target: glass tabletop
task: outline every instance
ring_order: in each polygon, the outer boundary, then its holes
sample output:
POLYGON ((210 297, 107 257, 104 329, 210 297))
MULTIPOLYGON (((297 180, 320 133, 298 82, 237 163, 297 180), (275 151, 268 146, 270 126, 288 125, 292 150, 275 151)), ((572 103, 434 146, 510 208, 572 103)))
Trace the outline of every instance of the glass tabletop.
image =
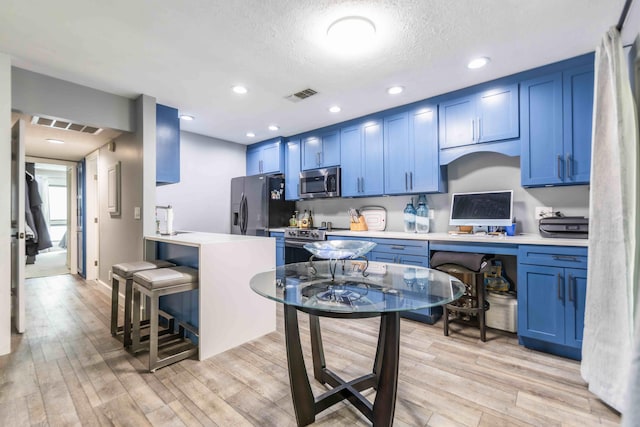
POLYGON ((456 278, 440 271, 421 267, 356 260, 338 260, 336 266, 334 261, 319 261, 290 264, 255 275, 250 282, 251 288, 257 293, 267 298, 284 304, 318 312, 372 314, 399 311, 408 311, 443 305, 459 298, 464 292, 464 285, 456 278), (335 276, 332 281, 332 270, 335 266, 335 276))

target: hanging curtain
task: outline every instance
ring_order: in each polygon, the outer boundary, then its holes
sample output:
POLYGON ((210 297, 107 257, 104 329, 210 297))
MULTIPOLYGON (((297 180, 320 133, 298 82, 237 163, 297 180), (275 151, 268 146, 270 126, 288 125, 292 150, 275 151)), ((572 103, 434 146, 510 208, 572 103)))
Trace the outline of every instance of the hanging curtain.
POLYGON ((637 118, 626 63, 618 30, 612 27, 604 36, 596 51, 595 64, 595 85, 592 160, 591 172, 589 244, 587 289, 581 372, 582 376, 589 384, 589 390, 610 406, 622 412, 625 402, 633 341, 635 297, 638 286, 638 253, 636 241, 640 216, 638 201, 638 139, 637 118))

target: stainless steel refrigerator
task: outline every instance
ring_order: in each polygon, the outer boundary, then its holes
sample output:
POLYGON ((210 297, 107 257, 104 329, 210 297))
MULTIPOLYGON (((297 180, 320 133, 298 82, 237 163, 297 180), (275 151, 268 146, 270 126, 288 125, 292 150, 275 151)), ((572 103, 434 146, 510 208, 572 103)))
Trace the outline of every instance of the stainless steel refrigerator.
POLYGON ((231 179, 231 234, 253 235, 260 236, 268 236, 268 229, 273 228, 287 226, 289 219, 295 210, 295 202, 285 201, 285 194, 284 189, 285 181, 283 175, 253 175, 255 176, 239 177, 231 179))

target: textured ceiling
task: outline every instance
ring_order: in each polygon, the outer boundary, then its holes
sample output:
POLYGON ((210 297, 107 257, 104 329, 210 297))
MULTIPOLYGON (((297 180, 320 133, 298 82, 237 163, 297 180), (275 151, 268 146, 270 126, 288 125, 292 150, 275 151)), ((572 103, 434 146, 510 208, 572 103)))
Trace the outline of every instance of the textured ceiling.
MULTIPOLYGON (((157 98, 157 102, 175 107, 197 118, 192 122, 182 122, 183 130, 246 144, 281 135, 286 136, 404 104, 594 50, 605 31, 617 23, 625 0, 386 0, 382 1, 294 0, 235 0, 145 1, 121 0, 105 1, 73 0, 45 1, 3 0, 0 22, 0 51, 12 55, 12 65, 131 98, 143 93, 157 98), (336 54, 327 46, 326 29, 331 22, 346 15, 364 15, 376 23, 376 44, 372 49, 349 55, 336 54), (470 58, 481 55, 493 58, 489 66, 472 72, 465 67, 470 58), (294 104, 283 97, 306 88, 313 88, 319 94, 294 104), (405 92, 392 98, 384 90, 395 83, 407 87, 405 92), (239 97, 229 89, 240 82, 248 87, 250 93, 239 97), (326 110, 332 103, 342 106, 342 113, 332 114, 326 110), (274 122, 280 126, 280 132, 269 132, 266 126, 274 122), (244 135, 250 129, 257 135, 252 140, 244 135)), ((640 19, 633 19, 631 30, 622 33, 629 44, 640 29, 640 19)), ((631 17, 639 6, 633 3, 631 17)))

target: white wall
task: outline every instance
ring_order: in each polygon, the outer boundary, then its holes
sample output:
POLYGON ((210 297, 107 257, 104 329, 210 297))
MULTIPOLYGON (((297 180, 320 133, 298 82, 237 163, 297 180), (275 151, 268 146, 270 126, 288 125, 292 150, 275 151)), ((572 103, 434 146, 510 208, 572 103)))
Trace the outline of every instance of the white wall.
MULTIPOLYGON (((520 157, 509 157, 494 153, 476 153, 457 159, 448 166, 448 193, 427 195, 428 206, 435 211, 435 217, 431 222, 431 232, 445 232, 454 227, 449 227, 448 220, 450 207, 451 193, 510 189, 514 189, 514 212, 517 219, 517 232, 522 233, 537 233, 537 223, 534 219, 535 206, 549 206, 567 215, 588 216, 589 186, 548 187, 529 189, 522 188, 520 184, 520 157)), ((383 206, 387 211, 387 231, 403 231, 402 212, 412 196, 417 202, 417 195, 404 196, 340 199, 329 199, 297 203, 298 209, 302 210, 311 208, 314 214, 314 224, 318 224, 322 221, 332 221, 334 227, 347 228, 349 224, 347 209, 351 207, 358 208, 368 205, 383 206)))
POLYGON ((7 143, 11 140, 11 103, 12 99, 11 84, 11 61, 8 55, 0 53, 0 142, 0 166, 0 204, 0 355, 7 354, 11 351, 11 241, 10 233, 11 225, 11 212, 11 144, 7 143))
POLYGON ((174 209, 174 230, 228 233, 230 229, 230 181, 233 177, 246 175, 246 146, 183 131, 180 134, 181 177, 179 183, 160 186, 156 187, 156 205, 172 205, 174 209))

